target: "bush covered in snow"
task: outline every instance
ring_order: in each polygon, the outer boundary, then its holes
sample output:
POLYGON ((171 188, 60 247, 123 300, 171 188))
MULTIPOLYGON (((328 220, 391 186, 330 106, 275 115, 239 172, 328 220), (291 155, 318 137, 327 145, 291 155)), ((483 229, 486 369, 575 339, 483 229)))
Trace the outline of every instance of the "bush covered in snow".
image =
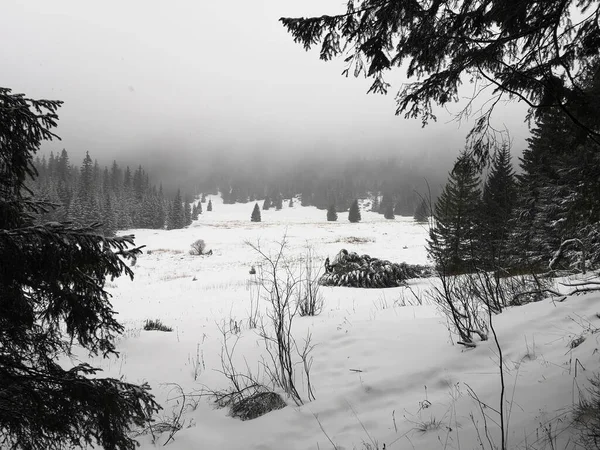
POLYGON ((390 261, 373 258, 368 255, 362 255, 342 249, 335 257, 333 263, 329 264, 329 257, 325 263, 325 272, 320 279, 319 284, 327 286, 338 286, 372 288, 401 287, 407 279, 428 276, 432 273, 428 266, 392 263, 390 261))

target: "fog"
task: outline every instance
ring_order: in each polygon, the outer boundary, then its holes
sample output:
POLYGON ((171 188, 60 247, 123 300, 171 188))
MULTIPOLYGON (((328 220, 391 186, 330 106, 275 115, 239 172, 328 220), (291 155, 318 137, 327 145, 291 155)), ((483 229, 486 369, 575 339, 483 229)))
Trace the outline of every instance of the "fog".
MULTIPOLYGON (((280 16, 309 16, 343 11, 343 3, 331 0, 271 0, 255 2, 236 0, 227 2, 143 0, 84 2, 76 0, 4 0, 0 17, 2 76, 1 85, 32 97, 64 100, 57 132, 63 140, 46 145, 45 150, 59 151, 65 147, 77 164, 87 151, 104 165, 115 159, 126 164, 142 164, 150 171, 179 179, 193 176, 212 154, 247 155, 258 153, 276 155, 278 159, 286 155, 329 155, 333 158, 347 154, 383 155, 392 154, 413 159, 422 157, 424 165, 452 159, 464 145, 471 123, 453 123, 451 111, 439 111, 439 121, 423 129, 420 122, 395 116, 394 94, 403 81, 401 70, 387 76, 393 87, 388 96, 366 95, 370 80, 341 77, 343 61, 321 62, 316 51, 305 52, 277 22, 280 16)), ((522 150, 528 132, 523 122, 526 110, 520 105, 513 104, 499 107, 496 126, 510 129, 516 153, 522 150)))

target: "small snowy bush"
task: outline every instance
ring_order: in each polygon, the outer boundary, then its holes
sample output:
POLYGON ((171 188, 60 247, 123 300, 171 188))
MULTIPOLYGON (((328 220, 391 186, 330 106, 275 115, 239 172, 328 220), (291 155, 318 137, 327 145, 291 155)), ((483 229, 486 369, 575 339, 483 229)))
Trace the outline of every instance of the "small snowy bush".
POLYGON ((203 255, 206 248, 205 240, 201 239, 197 239, 192 245, 191 243, 191 250, 188 252, 192 255, 203 255))

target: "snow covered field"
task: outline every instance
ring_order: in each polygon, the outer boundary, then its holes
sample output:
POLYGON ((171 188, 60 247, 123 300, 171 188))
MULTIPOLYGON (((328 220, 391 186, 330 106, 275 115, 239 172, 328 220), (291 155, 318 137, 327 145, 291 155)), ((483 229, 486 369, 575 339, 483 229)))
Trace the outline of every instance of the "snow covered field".
MULTIPOLYGON (((340 213, 338 222, 326 222, 326 212, 285 203, 282 211, 262 211, 262 223, 249 222, 253 204, 224 205, 213 195, 213 212, 205 212, 188 229, 168 231, 134 230, 137 245, 147 245, 135 266, 135 281, 122 278, 108 283, 114 306, 127 330, 118 345, 122 357, 93 361, 106 375, 137 383, 149 382, 163 409, 158 418, 167 420, 181 411, 181 391, 187 394, 181 429, 166 446, 173 449, 334 449, 482 449, 489 449, 480 405, 468 394, 469 388, 486 406, 488 432, 496 446, 501 444, 494 408, 499 409, 500 386, 497 349, 492 339, 470 350, 452 343, 445 320, 427 300, 430 280, 413 280, 407 288, 379 289, 323 288, 325 310, 316 317, 295 317, 292 331, 300 344, 310 331, 314 345, 311 378, 317 399, 298 407, 290 400, 287 407, 248 422, 229 417, 227 409, 218 409, 205 397, 192 397, 206 386, 212 389, 226 389, 228 381, 220 372, 223 336, 219 329, 240 328, 234 359, 239 370, 261 373, 262 339, 247 326, 253 289, 250 267, 260 263, 260 256, 245 243, 259 243, 266 251, 277 249, 277 242, 287 235, 287 258, 300 258, 309 244, 316 254, 319 267, 328 255, 331 259, 343 248, 394 262, 427 263, 425 248, 426 229, 407 217, 389 221, 377 214, 363 211, 361 223, 349 224, 346 213, 340 213), (170 333, 141 330, 146 319, 159 319, 174 330, 170 333), (188 253, 191 242, 204 239, 213 256, 193 256, 188 253), (424 305, 402 306, 416 301, 415 295, 423 300, 424 305)), ((563 302, 548 300, 507 310, 494 318, 505 361, 508 449, 577 448, 570 440, 570 410, 600 365, 598 335, 592 332, 600 326, 598 293, 568 298, 563 302), (587 339, 572 349, 571 342, 582 335, 587 339)), ((143 450, 164 445, 169 433, 163 433, 153 445, 150 434, 139 437, 143 450)), ((303 398, 307 396, 300 369, 297 384, 303 398)))

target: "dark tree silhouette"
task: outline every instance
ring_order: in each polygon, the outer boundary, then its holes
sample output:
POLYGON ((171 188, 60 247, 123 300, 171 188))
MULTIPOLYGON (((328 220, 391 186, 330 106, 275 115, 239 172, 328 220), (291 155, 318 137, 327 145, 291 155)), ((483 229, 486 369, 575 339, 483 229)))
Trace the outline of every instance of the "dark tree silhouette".
POLYGON ((515 173, 512 167, 509 146, 503 146, 496 154, 493 160, 490 172, 485 184, 482 197, 482 205, 480 225, 480 239, 486 265, 491 268, 506 267, 508 262, 508 239, 511 232, 510 221, 517 197, 515 173))
POLYGON ((328 209, 327 212, 327 221, 337 221, 338 217, 338 216, 335 205, 333 204, 331 204, 328 209))
POLYGON ((130 426, 143 426, 158 408, 146 384, 139 386, 115 379, 98 377, 98 370, 85 363, 65 364, 56 362, 61 355, 70 355, 74 344, 79 344, 92 355, 116 356, 115 338, 123 331, 123 326, 118 323, 104 287, 106 277, 134 276, 124 260, 141 253, 141 248, 134 246, 133 236, 103 237, 99 232, 99 224, 83 227, 75 227, 57 222, 35 225, 32 213, 51 206, 35 199, 25 185, 27 178, 37 176, 31 160, 42 142, 58 137, 51 131, 58 119, 56 112, 61 102, 29 99, 0 87, 0 310, 0 436, 0 448, 58 449, 99 445, 106 449, 135 449, 135 441, 129 436, 130 426))
POLYGON ((262 210, 269 210, 271 206, 271 202, 270 197, 266 196, 263 202, 262 210))
POLYGON ((434 208, 434 225, 430 230, 430 234, 428 242, 428 253, 438 269, 446 275, 467 272, 474 269, 476 260, 478 232, 478 223, 481 198, 479 175, 474 162, 464 151, 458 158, 454 167, 449 175, 448 181, 434 208))
POLYGON ((391 220, 395 219, 394 211, 394 207, 393 203, 389 202, 387 204, 386 202, 384 214, 385 219, 391 220))
MULTIPOLYGON (((463 0, 409 1, 349 0, 346 13, 306 18, 284 18, 280 20, 296 41, 308 49, 320 45, 320 58, 326 61, 344 54, 347 67, 343 74, 364 75, 374 80, 368 92, 386 93, 390 86, 383 77, 385 73, 397 67, 405 67, 410 81, 398 92, 396 114, 411 118, 420 118, 423 124, 435 119, 434 104, 441 106, 460 100, 458 88, 467 77, 474 82, 473 100, 484 90, 488 90, 492 98, 481 112, 470 135, 470 145, 482 159, 486 159, 497 137, 490 123, 490 117, 496 104, 506 99, 523 101, 534 111, 543 111, 553 106, 569 120, 599 142, 600 132, 588 110, 598 103, 599 94, 583 90, 583 74, 594 65, 600 51, 600 27, 597 20, 600 8, 596 0, 551 0, 477 1, 463 0)), ((469 103, 459 116, 468 115, 472 105, 469 103)))
POLYGON ((251 215, 251 221, 254 222, 261 222, 261 214, 260 209, 257 202, 256 202, 251 215))
POLYGON ((355 199, 351 205, 350 209, 349 210, 348 220, 352 223, 356 223, 360 221, 361 220, 361 216, 357 198, 355 199))

